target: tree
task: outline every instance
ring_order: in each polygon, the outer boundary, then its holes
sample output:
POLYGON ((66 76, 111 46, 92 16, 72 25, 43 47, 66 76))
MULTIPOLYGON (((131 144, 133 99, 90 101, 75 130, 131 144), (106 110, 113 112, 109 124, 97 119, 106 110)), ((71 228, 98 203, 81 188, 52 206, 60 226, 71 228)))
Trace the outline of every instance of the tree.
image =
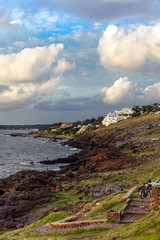
POLYGON ((132 117, 136 117, 140 115, 141 113, 142 108, 141 108, 138 106, 134 106, 132 109, 133 112, 132 117))

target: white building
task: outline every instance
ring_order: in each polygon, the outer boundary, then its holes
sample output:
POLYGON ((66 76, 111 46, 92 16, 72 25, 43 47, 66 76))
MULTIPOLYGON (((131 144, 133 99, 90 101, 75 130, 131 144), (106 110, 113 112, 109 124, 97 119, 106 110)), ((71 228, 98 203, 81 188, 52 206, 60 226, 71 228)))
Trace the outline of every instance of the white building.
POLYGON ((131 116, 133 112, 131 108, 124 108, 119 111, 116 110, 112 113, 110 113, 103 119, 102 124, 106 126, 107 126, 113 123, 116 123, 121 120, 126 119, 130 117, 131 117, 131 116))

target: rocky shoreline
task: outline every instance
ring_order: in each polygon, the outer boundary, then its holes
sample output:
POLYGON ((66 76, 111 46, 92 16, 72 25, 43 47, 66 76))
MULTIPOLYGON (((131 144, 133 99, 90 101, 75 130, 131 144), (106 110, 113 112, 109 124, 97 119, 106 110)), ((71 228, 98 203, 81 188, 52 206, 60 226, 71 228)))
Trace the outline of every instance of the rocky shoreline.
POLYGON ((10 136, 15 137, 26 137, 41 138, 47 138, 55 140, 61 139, 59 140, 64 139, 72 139, 71 137, 67 136, 59 136, 55 135, 43 134, 25 133, 13 133, 11 134, 10 135, 10 136))
POLYGON ((158 143, 159 138, 154 135, 154 139, 143 137, 144 132, 148 136, 150 136, 152 132, 159 134, 159 118, 154 119, 156 120, 138 122, 133 124, 118 126, 116 125, 111 128, 103 129, 98 132, 87 132, 74 139, 71 139, 64 143, 70 146, 82 149, 82 151, 66 158, 62 158, 50 161, 48 160, 40 162, 41 164, 70 163, 69 165, 61 167, 61 170, 57 172, 51 171, 40 172, 32 170, 28 170, 16 173, 17 174, 12 175, 6 179, 0 179, 0 229, 15 228, 20 228, 32 222, 34 220, 29 217, 28 212, 38 204, 39 205, 49 202, 53 198, 59 198, 59 192, 63 190, 62 186, 64 182, 71 183, 73 180, 78 181, 78 177, 83 175, 85 180, 85 176, 90 173, 95 173, 103 171, 112 171, 130 168, 134 168, 143 164, 160 158, 160 147, 158 143))
POLYGON ((156 142, 146 140, 139 143, 135 143, 130 139, 131 133, 128 132, 126 138, 120 134, 124 131, 120 130, 112 133, 110 135, 99 138, 97 135, 91 132, 87 132, 79 137, 75 139, 70 140, 65 143, 61 143, 64 145, 66 144, 74 147, 82 149, 81 152, 72 155, 66 158, 62 158, 51 160, 40 161, 40 164, 68 163, 71 164, 61 167, 61 173, 69 171, 75 171, 83 174, 84 173, 100 171, 112 171, 129 168, 133 168, 142 164, 145 162, 148 162, 160 157, 159 153, 152 154, 150 158, 146 155, 139 154, 144 151, 152 151, 156 150, 154 143, 156 142), (128 154, 120 150, 127 144, 132 150, 134 154, 128 154))

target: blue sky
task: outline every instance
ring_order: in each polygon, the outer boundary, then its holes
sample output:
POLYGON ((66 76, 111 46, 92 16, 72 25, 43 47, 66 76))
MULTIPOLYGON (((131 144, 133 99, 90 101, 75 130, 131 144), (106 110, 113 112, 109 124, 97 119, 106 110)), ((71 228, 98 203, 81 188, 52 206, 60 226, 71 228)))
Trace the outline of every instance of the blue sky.
POLYGON ((11 0, 6 1, 0 0, 0 118, 0 124, 18 124, 51 123, 61 121, 74 121, 106 114, 110 111, 124 107, 130 107, 136 104, 140 105, 151 104, 160 101, 160 7, 160 0, 87 0, 83 1, 75 0, 11 0))

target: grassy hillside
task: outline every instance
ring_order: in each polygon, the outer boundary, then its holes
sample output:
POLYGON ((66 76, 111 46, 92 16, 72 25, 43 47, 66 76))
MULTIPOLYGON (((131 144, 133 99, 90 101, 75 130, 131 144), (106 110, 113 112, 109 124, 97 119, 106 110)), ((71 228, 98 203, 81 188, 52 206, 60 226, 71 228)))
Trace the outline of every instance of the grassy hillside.
MULTIPOLYGON (((122 140, 127 136, 128 141, 118 150, 124 154, 137 157, 140 162, 144 155, 146 160, 146 161, 141 164, 125 169, 121 169, 117 171, 98 171, 93 173, 83 174, 75 174, 75 175, 70 182, 64 180, 63 185, 63 191, 59 192, 58 198, 53 198, 51 202, 40 206, 38 205, 29 213, 32 218, 34 214, 35 219, 42 213, 48 212, 48 215, 42 214, 43 218, 24 228, 12 231, 1 232, 0 239, 32 239, 77 240, 87 239, 108 240, 117 240, 124 239, 132 240, 136 239, 141 240, 156 240, 160 233, 160 211, 157 207, 153 208, 151 212, 140 220, 134 223, 126 224, 120 228, 116 229, 101 228, 87 229, 77 229, 73 231, 55 232, 48 232, 38 233, 31 230, 37 227, 51 222, 55 222, 75 214, 81 214, 81 220, 96 219, 102 219, 106 218, 106 212, 108 209, 112 209, 116 211, 121 210, 125 203, 122 198, 132 186, 138 186, 149 179, 156 180, 160 175, 160 115, 145 115, 140 117, 122 121, 118 123, 99 129, 93 133, 101 139, 106 139, 111 133, 118 132, 122 140), (104 196, 100 198, 95 198, 86 195, 86 190, 98 183, 103 183, 110 186, 123 186, 123 190, 108 196, 104 196), (152 145, 144 145, 149 142, 152 145)), ((137 190, 130 196, 135 198, 140 196, 137 190)))

